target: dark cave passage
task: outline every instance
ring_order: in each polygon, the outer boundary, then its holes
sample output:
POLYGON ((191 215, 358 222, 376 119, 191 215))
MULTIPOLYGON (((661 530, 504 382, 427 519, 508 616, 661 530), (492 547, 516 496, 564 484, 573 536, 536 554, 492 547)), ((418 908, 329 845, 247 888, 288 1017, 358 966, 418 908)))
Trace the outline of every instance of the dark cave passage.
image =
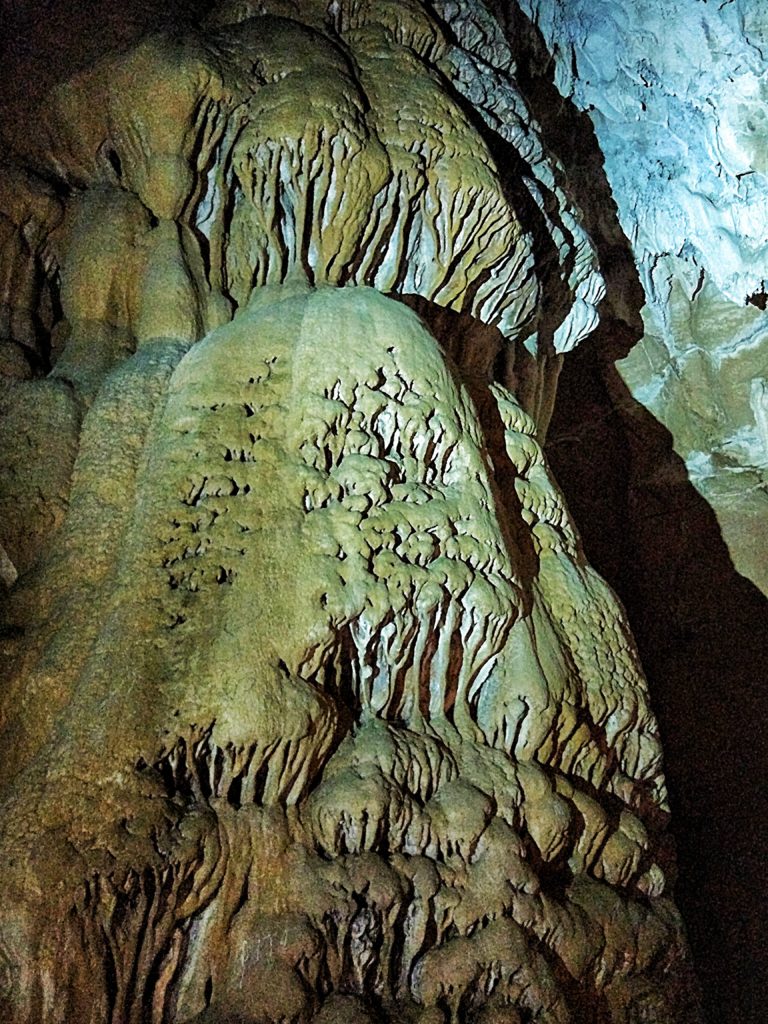
POLYGON ((587 557, 617 592, 627 611, 648 679, 654 708, 661 729, 680 875, 674 891, 686 924, 709 1021, 757 1024, 764 1019, 764 994, 768 987, 768 926, 763 909, 768 895, 763 851, 768 843, 768 791, 764 784, 768 750, 768 695, 760 675, 768 659, 768 602, 758 589, 735 571, 712 509, 689 482, 683 462, 673 451, 671 436, 629 393, 612 363, 599 352, 606 328, 565 360, 547 447, 552 466, 581 531, 587 557))

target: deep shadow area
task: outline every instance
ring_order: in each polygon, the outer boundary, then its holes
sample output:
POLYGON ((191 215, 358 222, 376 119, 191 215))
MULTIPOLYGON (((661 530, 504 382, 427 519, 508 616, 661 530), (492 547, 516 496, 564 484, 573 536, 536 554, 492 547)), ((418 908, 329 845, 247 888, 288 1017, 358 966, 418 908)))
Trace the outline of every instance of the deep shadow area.
POLYGON ((49 89, 109 53, 127 49, 145 33, 162 29, 175 29, 200 17, 213 7, 215 0, 168 0, 163 4, 150 0, 47 0, 0 0, 0 57, 4 76, 0 84, 0 138, 7 132, 10 139, 18 132, 24 132, 29 111, 35 109, 49 89))
POLYGON ((601 335, 566 359, 548 445, 549 458, 582 533, 586 555, 623 600, 638 644, 662 734, 679 866, 676 898, 685 920, 710 1023, 755 1024, 764 1020, 764 1000, 768 985, 768 925, 764 910, 768 896, 764 851, 768 843, 768 790, 766 786, 768 695, 761 677, 768 659, 768 602, 758 589, 734 570, 712 509, 689 482, 683 462, 673 453, 670 434, 630 396, 613 365, 601 356, 601 335))
POLYGON ((557 92, 553 80, 553 61, 536 26, 511 2, 496 4, 519 61, 519 80, 550 148, 563 163, 567 188, 585 214, 586 226, 596 244, 607 286, 599 330, 564 360, 547 445, 549 459, 580 529, 587 557, 620 596, 635 634, 662 734, 679 865, 676 898, 685 920, 709 1024, 756 1024, 765 1020, 765 995, 768 990, 768 934, 765 850, 768 846, 768 790, 765 779, 768 751, 768 691, 761 680, 768 660, 768 599, 735 570, 712 509, 691 484, 668 431, 630 395, 614 364, 641 338, 643 294, 629 243, 620 227, 591 120, 557 92))

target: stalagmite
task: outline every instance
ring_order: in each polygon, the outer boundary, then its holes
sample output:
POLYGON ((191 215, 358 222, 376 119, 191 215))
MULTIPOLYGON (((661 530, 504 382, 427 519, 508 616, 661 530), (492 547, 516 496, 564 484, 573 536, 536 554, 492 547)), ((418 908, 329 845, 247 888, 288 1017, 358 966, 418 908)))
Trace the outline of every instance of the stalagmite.
POLYGON ((617 598, 585 560, 578 533, 542 449, 562 358, 593 330, 604 287, 596 253, 558 162, 548 151, 519 87, 505 30, 485 4, 220 2, 193 28, 152 34, 57 84, 4 171, 0 219, 4 404, 2 578, 9 589, 3 640, 12 656, 2 701, 0 950, 12 984, 0 983, 0 1017, 11 1024, 230 1024, 378 1022, 695 1022, 698 1018, 686 940, 667 882, 673 870, 659 737, 634 642, 617 598))

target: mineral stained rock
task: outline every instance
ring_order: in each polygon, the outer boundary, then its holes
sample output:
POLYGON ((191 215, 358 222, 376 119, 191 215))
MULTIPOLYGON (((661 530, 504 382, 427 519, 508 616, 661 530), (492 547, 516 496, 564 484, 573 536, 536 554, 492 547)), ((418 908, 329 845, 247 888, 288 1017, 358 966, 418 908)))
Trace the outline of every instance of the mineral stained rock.
POLYGON ((57 84, 15 146, 2 182, 3 506, 0 570, 10 592, 2 638, 11 664, 3 694, 0 943, 0 1017, 11 1024, 451 1022, 692 1022, 698 1019, 682 923, 667 888, 673 867, 659 741, 634 643, 616 597, 590 567, 542 449, 561 358, 593 329, 603 285, 595 254, 558 162, 548 153, 519 89, 507 36, 484 4, 335 2, 222 3, 188 30, 156 33, 57 84))

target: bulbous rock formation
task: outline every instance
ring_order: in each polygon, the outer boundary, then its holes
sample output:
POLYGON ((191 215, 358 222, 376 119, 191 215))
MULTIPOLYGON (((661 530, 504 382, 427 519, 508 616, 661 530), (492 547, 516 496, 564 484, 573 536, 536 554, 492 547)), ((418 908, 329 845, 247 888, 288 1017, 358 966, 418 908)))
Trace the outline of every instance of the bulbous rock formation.
POLYGON ((698 1020, 684 936, 667 884, 672 866, 658 735, 632 638, 615 596, 585 561, 575 527, 541 450, 562 355, 592 330, 603 287, 595 255, 558 163, 548 155, 515 81, 515 68, 504 32, 484 4, 223 2, 197 28, 153 35, 57 85, 2 174, 3 477, 3 576, 10 589, 3 636, 11 664, 2 707, 1 1018, 14 1024, 214 1022, 682 1022, 698 1020))

